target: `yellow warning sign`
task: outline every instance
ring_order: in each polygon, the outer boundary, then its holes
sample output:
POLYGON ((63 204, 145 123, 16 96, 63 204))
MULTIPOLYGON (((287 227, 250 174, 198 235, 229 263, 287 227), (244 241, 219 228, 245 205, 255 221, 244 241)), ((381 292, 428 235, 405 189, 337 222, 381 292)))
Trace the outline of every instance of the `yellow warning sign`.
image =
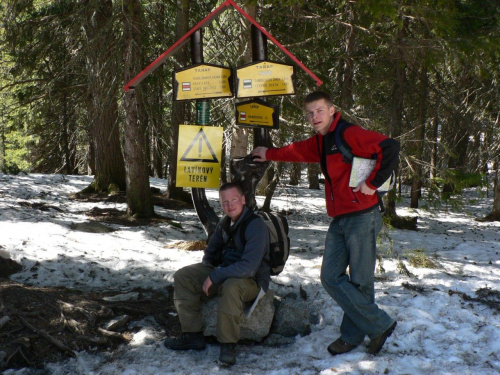
POLYGON ((295 94, 294 79, 294 66, 270 61, 261 61, 263 62, 254 63, 236 69, 236 79, 237 83, 236 94, 237 98, 280 95, 295 94))
POLYGON ((177 187, 215 188, 219 187, 221 157, 222 153, 223 127, 219 127, 192 125, 180 125, 179 130, 176 182, 177 187))

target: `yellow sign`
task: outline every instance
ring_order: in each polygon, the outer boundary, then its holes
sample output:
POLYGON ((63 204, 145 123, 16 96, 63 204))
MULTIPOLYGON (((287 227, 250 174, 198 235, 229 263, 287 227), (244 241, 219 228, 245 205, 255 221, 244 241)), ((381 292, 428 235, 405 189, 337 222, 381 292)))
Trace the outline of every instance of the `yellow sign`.
POLYGON ((244 126, 270 128, 279 129, 279 121, 278 108, 258 99, 249 101, 243 102, 236 104, 236 124, 244 126))
POLYGON ((279 95, 295 94, 295 89, 293 80, 294 76, 294 66, 268 61, 264 61, 255 63, 242 67, 236 69, 237 91, 237 98, 279 95))
POLYGON ((212 98, 231 97, 233 96, 232 82, 231 78, 232 72, 230 68, 207 64, 200 64, 174 72, 174 100, 208 99, 212 98))
POLYGON ((192 125, 179 125, 179 132, 177 160, 176 187, 183 187, 210 188, 219 188, 220 169, 222 150, 223 128, 219 127, 192 125))

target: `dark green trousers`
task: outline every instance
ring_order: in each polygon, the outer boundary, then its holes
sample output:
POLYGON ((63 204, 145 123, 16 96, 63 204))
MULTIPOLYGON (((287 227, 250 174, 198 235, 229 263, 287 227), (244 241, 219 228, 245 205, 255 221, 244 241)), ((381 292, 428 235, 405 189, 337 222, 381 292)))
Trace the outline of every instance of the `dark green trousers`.
MULTIPOLYGON (((217 338, 220 343, 234 343, 238 342, 240 334, 240 329, 239 325, 243 312, 244 305, 255 300, 259 293, 260 287, 254 279, 248 278, 229 278, 221 284, 213 285, 210 289, 209 297, 220 296, 217 314, 217 325, 216 332, 217 338)), ((214 267, 200 263, 180 268, 174 275, 174 303, 178 313, 183 332, 201 332, 203 329, 201 312, 203 297, 202 285, 206 279, 214 269, 214 267)))

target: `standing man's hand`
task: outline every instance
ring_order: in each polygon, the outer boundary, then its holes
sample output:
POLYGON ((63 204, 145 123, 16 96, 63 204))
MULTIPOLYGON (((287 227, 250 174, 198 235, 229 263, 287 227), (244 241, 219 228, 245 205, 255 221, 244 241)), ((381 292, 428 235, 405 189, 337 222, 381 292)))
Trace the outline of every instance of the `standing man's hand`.
POLYGON ((263 162, 267 160, 266 158, 266 154, 267 148, 262 146, 258 146, 260 147, 256 147, 251 153, 252 156, 256 156, 257 157, 253 160, 259 162, 263 162))
POLYGON ((360 191, 363 194, 368 195, 372 195, 377 191, 373 189, 369 188, 365 182, 362 182, 361 184, 356 187, 353 191, 356 192, 360 191))
POLYGON ((209 294, 209 290, 210 288, 213 284, 212 279, 211 281, 210 277, 207 277, 203 284, 202 289, 204 293, 208 296, 209 294))

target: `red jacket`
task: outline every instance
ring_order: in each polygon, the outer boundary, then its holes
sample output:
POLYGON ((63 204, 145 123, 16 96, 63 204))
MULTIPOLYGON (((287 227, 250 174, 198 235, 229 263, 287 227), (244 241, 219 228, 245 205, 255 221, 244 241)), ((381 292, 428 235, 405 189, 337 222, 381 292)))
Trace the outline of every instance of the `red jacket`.
MULTIPOLYGON (((269 148, 266 153, 266 159, 277 161, 300 162, 320 162, 323 153, 326 160, 326 172, 323 168, 326 179, 325 184, 325 196, 328 216, 335 217, 368 211, 378 205, 378 194, 365 195, 360 192, 354 192, 353 188, 349 187, 351 164, 343 161, 341 153, 336 147, 333 132, 335 128, 341 119, 341 114, 337 112, 326 136, 319 134, 303 141, 296 142, 281 148, 269 148)), ((352 153, 358 157, 377 159, 374 170, 365 182, 370 188, 375 189, 381 185, 391 174, 398 161, 399 147, 398 142, 382 134, 364 129, 358 126, 351 126, 346 128, 343 136, 352 153)))

